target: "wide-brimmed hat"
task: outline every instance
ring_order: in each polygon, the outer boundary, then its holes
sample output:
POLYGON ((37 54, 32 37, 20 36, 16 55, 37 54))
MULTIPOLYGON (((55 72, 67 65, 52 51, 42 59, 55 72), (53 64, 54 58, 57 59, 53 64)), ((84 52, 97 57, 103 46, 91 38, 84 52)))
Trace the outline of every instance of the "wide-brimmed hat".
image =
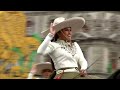
MULTIPOLYGON (((53 27, 56 31, 56 33, 62 29, 67 27, 71 27, 72 31, 73 34, 80 31, 81 29, 85 24, 85 19, 82 17, 75 17, 67 19, 66 19, 63 17, 59 17, 55 19, 53 23, 53 27)), ((42 36, 45 37, 46 37, 49 32, 49 29, 46 30, 41 32, 42 36)))
POLYGON ((44 63, 39 63, 35 65, 37 70, 36 74, 39 75, 41 75, 43 70, 48 69, 52 71, 52 66, 50 62, 42 62, 44 63))

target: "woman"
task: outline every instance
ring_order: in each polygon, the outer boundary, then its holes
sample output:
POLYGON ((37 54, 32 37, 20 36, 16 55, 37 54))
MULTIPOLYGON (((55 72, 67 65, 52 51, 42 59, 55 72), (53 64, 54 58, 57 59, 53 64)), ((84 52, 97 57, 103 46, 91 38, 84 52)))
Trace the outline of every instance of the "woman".
POLYGON ((55 79, 74 79, 87 78, 86 75, 86 70, 88 65, 86 59, 85 59, 80 47, 77 43, 78 42, 72 42, 72 33, 78 32, 84 26, 85 22, 84 18, 80 17, 76 17, 64 20, 66 19, 62 17, 58 17, 60 18, 56 18, 52 24, 51 22, 50 29, 42 32, 42 33, 45 38, 44 40, 39 47, 37 51, 37 53, 44 56, 49 55, 51 58, 54 64, 54 66, 56 70, 56 74, 54 78, 55 79), (78 67, 80 64, 80 68, 78 67))

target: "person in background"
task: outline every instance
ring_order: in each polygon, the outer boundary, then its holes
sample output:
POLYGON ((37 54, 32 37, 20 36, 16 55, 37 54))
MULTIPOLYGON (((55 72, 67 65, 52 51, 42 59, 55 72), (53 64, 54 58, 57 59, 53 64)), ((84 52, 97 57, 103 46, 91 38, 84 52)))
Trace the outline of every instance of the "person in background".
POLYGON ((29 74, 27 79, 49 79, 50 76, 53 70, 52 69, 51 63, 49 62, 42 62, 44 63, 40 63, 33 65, 33 66, 29 74))

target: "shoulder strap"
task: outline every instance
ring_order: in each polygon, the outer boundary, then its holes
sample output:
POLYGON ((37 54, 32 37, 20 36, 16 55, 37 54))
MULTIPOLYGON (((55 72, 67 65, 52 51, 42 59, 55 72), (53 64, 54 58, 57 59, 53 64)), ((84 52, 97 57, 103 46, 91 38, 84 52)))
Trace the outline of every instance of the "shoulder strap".
POLYGON ((55 70, 55 67, 52 59, 51 58, 52 69, 55 70))
POLYGON ((50 76, 49 79, 54 79, 54 78, 56 74, 56 71, 52 58, 51 61, 53 72, 50 76))

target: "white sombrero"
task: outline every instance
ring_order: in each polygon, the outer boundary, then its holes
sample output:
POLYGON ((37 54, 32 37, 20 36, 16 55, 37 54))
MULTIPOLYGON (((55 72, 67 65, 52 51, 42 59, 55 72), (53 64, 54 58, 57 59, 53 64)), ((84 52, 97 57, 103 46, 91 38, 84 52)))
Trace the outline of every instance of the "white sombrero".
POLYGON ((50 69, 52 72, 52 66, 50 62, 42 62, 44 63, 40 63, 36 64, 36 68, 37 70, 36 74, 39 75, 41 75, 42 71, 42 70, 46 69, 50 69))
MULTIPOLYGON (((56 33, 62 29, 67 27, 71 27, 72 31, 72 33, 79 32, 81 28, 85 25, 85 19, 81 17, 75 17, 68 19, 62 18, 64 17, 58 17, 60 18, 56 18, 53 23, 53 27, 56 31, 56 33)), ((49 32, 49 28, 48 30, 43 31, 40 33, 44 36, 42 37, 46 37, 49 32)))

